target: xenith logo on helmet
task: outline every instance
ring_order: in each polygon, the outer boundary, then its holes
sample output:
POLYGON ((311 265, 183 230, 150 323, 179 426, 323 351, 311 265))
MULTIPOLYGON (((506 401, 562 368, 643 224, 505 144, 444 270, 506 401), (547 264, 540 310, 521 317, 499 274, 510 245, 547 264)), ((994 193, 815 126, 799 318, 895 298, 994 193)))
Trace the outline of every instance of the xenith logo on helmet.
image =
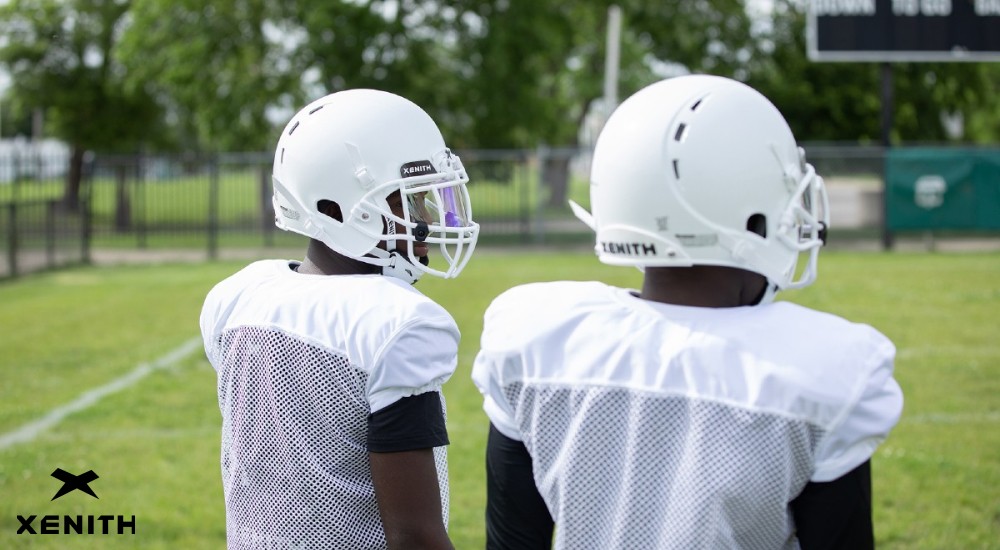
MULTIPOLYGON (((115 534, 135 534, 136 519, 134 515, 127 516, 107 514, 95 515, 57 515, 49 514, 40 516, 35 515, 16 515, 20 524, 16 534, 115 534), (37 529, 35 522, 38 518, 37 529)), ((63 483, 50 501, 53 501, 77 490, 94 498, 99 498, 89 485, 100 477, 92 470, 88 470, 79 476, 58 468, 50 475, 63 483)))
POLYGON ((409 162, 402 165, 400 169, 400 173, 401 177, 411 177, 435 173, 437 172, 432 164, 429 161, 423 160, 419 161, 409 162))
POLYGON ((602 251, 609 254, 628 255, 640 255, 647 256, 656 254, 656 249, 654 244, 650 243, 630 243, 608 242, 601 242, 602 251))

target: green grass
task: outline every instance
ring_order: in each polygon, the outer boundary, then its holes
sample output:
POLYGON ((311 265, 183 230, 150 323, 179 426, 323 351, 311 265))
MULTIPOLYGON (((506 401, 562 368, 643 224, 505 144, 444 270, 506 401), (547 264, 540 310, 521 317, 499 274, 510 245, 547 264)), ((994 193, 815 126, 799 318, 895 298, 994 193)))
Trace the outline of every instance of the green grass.
MULTIPOLYGON (((886 254, 831 252, 822 257, 818 284, 783 297, 874 325, 895 341, 899 352, 895 373, 907 397, 903 419, 873 460, 875 521, 879 548, 1000 548, 1000 339, 996 337, 1000 307, 1000 254, 886 254)), ((0 450, 0 548, 223 548, 224 522, 219 463, 219 420, 213 371, 199 352, 171 368, 157 371, 135 385, 71 416, 30 442, 0 450), (137 536, 16 536, 18 514, 97 514, 136 515, 137 536), (102 477, 92 485, 100 500, 77 493, 49 502, 59 483, 48 476, 57 466, 76 474, 91 468, 102 477)), ((73 269, 26 277, 0 286, 0 434, 7 433, 84 393, 159 357, 197 335, 197 320, 203 296, 215 282, 238 269, 243 263, 196 264, 73 269)), ((487 422, 469 375, 486 306, 497 293, 520 282, 557 279, 598 279, 622 286, 639 286, 642 277, 635 269, 603 267, 591 255, 541 252, 510 255, 488 250, 481 251, 458 280, 424 279, 419 288, 452 311, 463 332, 458 371, 446 387, 449 415, 452 502, 450 531, 458 549, 483 547, 483 455, 487 422)))

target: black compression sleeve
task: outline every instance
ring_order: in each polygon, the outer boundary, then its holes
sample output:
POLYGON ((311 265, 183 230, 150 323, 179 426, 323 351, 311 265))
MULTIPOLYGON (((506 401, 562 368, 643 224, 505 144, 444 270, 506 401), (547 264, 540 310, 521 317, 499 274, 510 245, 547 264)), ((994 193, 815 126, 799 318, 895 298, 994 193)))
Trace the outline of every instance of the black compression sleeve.
POLYGON ((487 550, 548 550, 552 545, 553 521, 534 483, 531 458, 523 443, 504 436, 491 424, 488 438, 486 462, 487 480, 487 508, 486 512, 487 550))
POLYGON ((834 481, 821 483, 809 482, 804 490, 790 503, 801 550, 854 549, 864 550, 875 548, 872 522, 870 460, 834 481))
POLYGON ((398 452, 436 447, 449 444, 440 392, 432 391, 422 394, 403 398, 384 408, 368 416, 367 448, 368 452, 398 452))

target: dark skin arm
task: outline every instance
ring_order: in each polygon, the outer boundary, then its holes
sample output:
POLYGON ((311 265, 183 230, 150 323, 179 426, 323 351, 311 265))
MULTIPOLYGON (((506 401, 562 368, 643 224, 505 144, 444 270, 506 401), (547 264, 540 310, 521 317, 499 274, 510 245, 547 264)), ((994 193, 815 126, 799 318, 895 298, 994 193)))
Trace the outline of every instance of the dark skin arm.
POLYGON ((434 457, 432 448, 419 450, 384 453, 369 452, 371 469, 379 509, 389 549, 421 550, 425 549, 450 550, 454 548, 443 525, 441 502, 434 457))

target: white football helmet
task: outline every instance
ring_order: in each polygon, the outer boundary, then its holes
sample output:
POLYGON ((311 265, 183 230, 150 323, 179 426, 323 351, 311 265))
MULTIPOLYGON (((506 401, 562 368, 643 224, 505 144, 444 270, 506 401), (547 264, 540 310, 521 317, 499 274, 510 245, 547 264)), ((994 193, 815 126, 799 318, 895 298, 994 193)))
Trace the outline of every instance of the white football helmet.
POLYGON ((805 287, 815 281, 817 258, 828 224, 828 201, 823 181, 806 161, 782 115, 765 96, 740 82, 717 76, 688 75, 657 82, 629 97, 613 112, 598 138, 592 160, 591 185, 592 216, 577 204, 570 204, 576 214, 597 232, 596 252, 603 263, 641 267, 711 265, 739 268, 764 275, 771 284, 761 302, 770 301, 777 290, 805 287), (800 254, 808 254, 808 262, 800 274, 796 272, 800 254))
POLYGON ((274 206, 277 227, 316 239, 338 253, 382 268, 382 272, 414 283, 424 272, 447 278, 457 276, 469 260, 477 242, 479 225, 473 221, 467 185, 468 176, 459 158, 448 149, 437 126, 424 110, 405 98, 384 91, 357 89, 332 93, 304 107, 288 122, 277 144, 273 166, 274 206), (436 245, 447 266, 437 270, 421 263, 414 251, 414 244, 436 245), (403 218, 393 214, 386 198, 398 190, 403 200, 403 218), (340 207, 342 221, 319 212, 320 201, 331 201, 340 207), (404 233, 396 233, 396 223, 406 228, 404 233), (382 240, 387 242, 386 250, 377 246, 382 240))

